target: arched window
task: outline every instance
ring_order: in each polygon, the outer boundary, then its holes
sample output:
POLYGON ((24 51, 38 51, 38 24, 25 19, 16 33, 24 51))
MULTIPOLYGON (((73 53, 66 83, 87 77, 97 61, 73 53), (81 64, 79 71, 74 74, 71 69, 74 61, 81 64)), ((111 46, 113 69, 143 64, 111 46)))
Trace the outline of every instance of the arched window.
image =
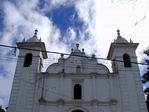
POLYGON ((75 84, 74 87, 74 99, 82 99, 82 88, 80 84, 75 84))
POLYGON ((84 112, 82 110, 76 109, 78 110, 74 110, 71 112, 84 112))
POLYGON ((76 68, 76 72, 78 73, 81 72, 81 67, 78 65, 76 68))
POLYGON ((131 65, 130 56, 128 54, 124 54, 123 57, 124 67, 131 67, 131 65))
POLYGON ((32 55, 33 54, 29 53, 27 54, 26 55, 24 61, 24 67, 30 67, 30 66, 32 63, 32 55))

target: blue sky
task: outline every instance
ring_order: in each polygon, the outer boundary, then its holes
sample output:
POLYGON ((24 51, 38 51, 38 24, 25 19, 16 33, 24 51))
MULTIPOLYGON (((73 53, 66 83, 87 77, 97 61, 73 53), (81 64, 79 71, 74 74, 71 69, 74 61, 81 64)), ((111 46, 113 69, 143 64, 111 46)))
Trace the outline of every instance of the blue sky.
MULTIPOLYGON (((27 39, 33 36, 34 29, 38 28, 38 36, 46 44, 47 50, 53 51, 64 52, 69 53, 71 48, 77 43, 80 43, 80 47, 85 49, 85 52, 90 55, 94 53, 99 57, 107 58, 106 57, 111 42, 117 37, 116 30, 119 28, 121 31, 121 35, 129 41, 130 37, 134 42, 139 42, 140 44, 137 50, 137 54, 139 61, 143 55, 142 52, 148 45, 149 39, 148 40, 149 35, 148 31, 149 23, 149 4, 148 0, 1 0, 0 7, 0 44, 11 45, 15 46, 15 43, 23 40, 24 38, 27 39)), ((0 48, 0 101, 0 105, 7 105, 10 93, 11 85, 17 59, 14 55, 10 55, 13 50, 4 48, 0 48)), ((55 55, 50 55, 52 62, 54 57, 60 57, 55 55)), ((141 71, 144 71, 143 67, 141 71)))

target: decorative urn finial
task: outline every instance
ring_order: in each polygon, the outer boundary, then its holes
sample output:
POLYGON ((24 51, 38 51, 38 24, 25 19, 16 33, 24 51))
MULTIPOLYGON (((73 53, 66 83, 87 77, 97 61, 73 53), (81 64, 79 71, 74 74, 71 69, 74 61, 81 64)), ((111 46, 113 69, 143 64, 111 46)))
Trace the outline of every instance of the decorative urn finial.
POLYGON ((35 30, 34 37, 37 37, 37 31, 38 33, 37 27, 35 30))
POLYGON ((79 48, 79 44, 77 42, 76 47, 78 50, 79 48))
POLYGON ((117 36, 120 37, 120 31, 121 30, 117 29, 117 36))

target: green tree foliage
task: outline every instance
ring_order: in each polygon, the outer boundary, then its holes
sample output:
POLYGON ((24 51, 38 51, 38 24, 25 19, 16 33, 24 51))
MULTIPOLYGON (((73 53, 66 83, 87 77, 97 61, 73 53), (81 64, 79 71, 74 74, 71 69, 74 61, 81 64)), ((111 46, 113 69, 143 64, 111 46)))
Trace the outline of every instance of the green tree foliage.
MULTIPOLYGON (((149 59, 148 59, 146 60, 145 60, 148 65, 147 72, 141 77, 143 78, 142 82, 143 84, 148 83, 149 83, 149 59)), ((149 112, 149 87, 147 87, 144 91, 144 92, 146 96, 146 103, 148 111, 149 112)), ((147 54, 145 55, 149 56, 149 48, 143 52, 145 53, 143 54, 147 54)))
POLYGON ((0 108, 0 112, 6 112, 2 107, 1 105, 0 108))
POLYGON ((148 111, 149 112, 149 87, 145 89, 144 92, 146 95, 146 103, 148 111))

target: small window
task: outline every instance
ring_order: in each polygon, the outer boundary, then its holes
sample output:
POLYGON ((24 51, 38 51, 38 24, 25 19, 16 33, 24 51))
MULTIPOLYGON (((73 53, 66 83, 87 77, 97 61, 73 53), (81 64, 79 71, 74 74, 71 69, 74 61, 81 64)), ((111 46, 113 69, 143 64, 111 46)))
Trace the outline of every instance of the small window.
POLYGON ((78 65, 76 68, 76 72, 78 73, 81 72, 81 67, 78 65))
POLYGON ((32 63, 32 55, 33 54, 29 53, 25 56, 24 63, 24 67, 30 67, 30 66, 32 63))
POLYGON ((80 84, 75 84, 74 87, 74 99, 82 99, 82 88, 80 84))
POLYGON ((124 54, 123 57, 124 67, 131 67, 131 65, 130 56, 128 54, 124 54))

